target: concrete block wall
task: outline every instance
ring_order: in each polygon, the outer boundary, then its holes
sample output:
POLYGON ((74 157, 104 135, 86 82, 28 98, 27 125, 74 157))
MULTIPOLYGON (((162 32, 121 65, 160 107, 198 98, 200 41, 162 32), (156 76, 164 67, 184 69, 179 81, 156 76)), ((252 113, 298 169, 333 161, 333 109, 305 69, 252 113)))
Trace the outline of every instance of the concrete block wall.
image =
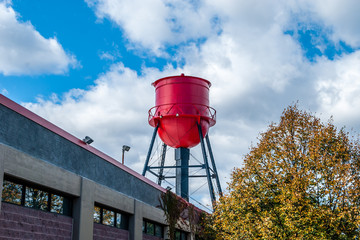
POLYGON ((94 223, 94 227, 93 238, 95 240, 128 240, 129 238, 129 232, 125 230, 120 229, 113 227, 107 226, 100 224, 94 223))
POLYGON ((143 239, 144 240, 161 240, 164 239, 159 237, 153 236, 152 236, 144 234, 143 239))
POLYGON ((0 239, 5 240, 25 239, 48 240, 72 240, 73 219, 70 217, 48 212, 33 209, 19 206, 7 203, 2 203, 2 209, 0 215, 0 239))

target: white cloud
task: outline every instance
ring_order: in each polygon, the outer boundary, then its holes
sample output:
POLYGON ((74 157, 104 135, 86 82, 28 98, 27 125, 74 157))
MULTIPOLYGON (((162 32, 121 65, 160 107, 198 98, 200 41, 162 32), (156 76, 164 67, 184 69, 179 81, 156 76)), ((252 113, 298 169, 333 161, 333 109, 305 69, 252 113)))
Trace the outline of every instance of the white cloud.
MULTIPOLYGON (((287 3, 291 21, 288 21, 286 25, 289 29, 297 31, 300 26, 300 30, 316 30, 314 31, 322 30, 328 39, 325 40, 334 42, 336 48, 339 48, 340 42, 345 43, 353 48, 358 48, 360 45, 360 29, 359 27, 360 17, 358 13, 360 10, 360 2, 356 0, 340 1, 342 0, 330 0, 325 2, 320 0, 305 0, 301 1, 288 1, 287 3)), ((319 50, 326 46, 327 42, 320 42, 323 40, 315 38, 311 40, 319 44, 319 50)))
POLYGON ((359 13, 360 9, 360 2, 356 0, 349 0, 345 1, 337 0, 330 0, 325 3, 322 1, 309 1, 310 9, 315 12, 324 23, 332 28, 334 41, 337 42, 341 40, 345 42, 353 47, 360 47, 360 29, 359 27, 360 17, 359 13))
MULTIPOLYGON (((56 96, 49 100, 42 100, 37 103, 28 103, 24 105, 81 138, 88 134, 95 140, 94 145, 120 160, 122 144, 131 145, 131 150, 126 156, 126 164, 141 172, 153 130, 147 123, 147 112, 154 104, 154 88, 149 84, 159 78, 182 73, 206 78, 212 82, 210 93, 211 106, 217 110, 217 123, 210 131, 210 137, 224 190, 231 170, 242 165, 243 156, 248 152, 251 145, 256 143, 259 132, 264 131, 271 122, 276 121, 285 107, 299 100, 300 107, 316 112, 333 114, 336 122, 356 126, 359 115, 357 110, 360 105, 360 72, 358 68, 360 61, 360 52, 339 56, 333 61, 321 58, 312 64, 305 58, 298 42, 284 32, 290 25, 294 25, 293 12, 302 16, 302 23, 312 24, 312 20, 334 29, 333 36, 344 40, 349 44, 356 45, 357 29, 348 27, 349 38, 340 28, 343 20, 326 17, 325 6, 309 2, 300 5, 297 1, 279 1, 275 2, 227 0, 217 1, 179 1, 126 1, 87 0, 88 4, 94 8, 99 18, 110 18, 122 28, 131 44, 135 44, 143 50, 160 53, 169 44, 181 44, 177 52, 173 57, 184 61, 183 67, 174 69, 170 66, 162 70, 144 67, 140 75, 120 63, 114 64, 110 70, 102 75, 91 88, 84 90, 75 89, 62 97, 56 96), (200 45, 188 40, 201 38, 207 37, 200 45), (214 17, 218 18, 215 27, 214 17)), ((206 189, 199 192, 199 197, 206 193, 206 189)), ((207 205, 208 196, 201 200, 207 205)), ((199 184, 194 184, 191 189, 195 189, 199 184)), ((352 8, 345 3, 343 7, 352 8)), ((354 19, 353 15, 345 21, 354 19)))
POLYGON ((260 0, 249 1, 241 0, 202 0, 198 1, 178 0, 173 1, 165 0, 148 1, 144 0, 125 1, 107 0, 85 0, 94 9, 99 19, 107 18, 113 21, 122 29, 130 42, 140 48, 144 47, 158 54, 167 45, 172 45, 215 35, 220 31, 226 31, 231 32, 233 36, 244 33, 245 29, 247 34, 261 35, 262 31, 266 31, 276 23, 285 28, 289 27, 296 28, 298 21, 304 22, 310 26, 315 24, 326 28, 330 37, 337 43, 343 41, 354 47, 360 46, 360 29, 358 25, 359 19, 360 2, 356 0, 343 1, 339 0, 330 0, 325 3, 319 0, 295 1, 282 1, 272 2, 260 0))
POLYGON ((56 38, 51 38, 47 39, 40 35, 40 33, 34 29, 30 22, 22 22, 19 20, 19 16, 7 2, 0 2, 0 73, 7 75, 33 75, 46 73, 57 74, 62 74, 68 71, 68 68, 77 64, 75 57, 71 54, 67 54, 59 43, 56 38))
POLYGON ((330 115, 334 116, 334 119, 343 125, 354 127, 360 127, 358 121, 360 117, 359 106, 360 108, 360 53, 359 51, 334 61, 324 60, 319 63, 318 68, 318 76, 316 88, 318 92, 319 109, 321 113, 324 113, 328 118, 330 115))
POLYGON ((113 61, 115 60, 115 56, 114 56, 111 54, 107 52, 102 52, 100 55, 100 59, 104 60, 108 60, 113 61))
POLYGON ((0 94, 7 95, 8 93, 8 91, 4 88, 3 89, 2 88, 0 92, 2 93, 0 94))
POLYGON ((89 6, 94 7, 98 19, 108 18, 113 21, 124 30, 126 37, 130 40, 131 44, 141 48, 145 48, 158 55, 164 54, 163 49, 168 44, 175 44, 202 37, 208 36, 213 30, 214 24, 212 20, 214 16, 209 8, 203 2, 198 1, 199 5, 195 5, 195 3, 191 1, 174 0, 170 1, 158 0, 149 1, 139 0, 128 1, 122 0, 86 0, 89 6))

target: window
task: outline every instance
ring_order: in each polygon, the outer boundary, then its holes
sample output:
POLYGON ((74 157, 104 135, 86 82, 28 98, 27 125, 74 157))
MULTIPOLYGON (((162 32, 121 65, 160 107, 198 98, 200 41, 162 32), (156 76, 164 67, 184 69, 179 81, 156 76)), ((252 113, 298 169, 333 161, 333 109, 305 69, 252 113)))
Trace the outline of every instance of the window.
POLYGON ((159 237, 163 237, 163 227, 159 225, 155 224, 155 236, 159 237))
POLYGON ((94 222, 97 223, 114 227, 126 230, 128 230, 128 220, 129 218, 127 214, 122 213, 119 211, 111 209, 97 205, 95 205, 94 208, 94 222))
POLYGON ((101 213, 102 215, 101 211, 101 208, 96 206, 94 208, 94 222, 99 223, 101 223, 101 213))
POLYGON ((25 196, 25 206, 46 211, 48 210, 48 207, 49 195, 47 192, 39 190, 34 188, 26 187, 25 196))
POLYGON ((2 201, 14 204, 37 209, 65 215, 71 216, 71 209, 72 201, 68 198, 61 195, 56 194, 51 191, 45 190, 40 187, 35 187, 28 183, 23 183, 15 179, 11 179, 6 177, 3 182, 2 201))
POLYGON ((164 233, 163 235, 164 230, 163 226, 157 223, 151 221, 145 220, 143 220, 143 233, 154 236, 162 238, 164 237, 164 233))
POLYGON ((64 213, 64 207, 63 209, 64 203, 65 202, 69 200, 67 199, 66 199, 62 196, 54 194, 51 194, 51 203, 50 212, 53 212, 57 213, 62 214, 64 213))
POLYGON ((116 226, 117 228, 124 229, 128 230, 128 216, 126 215, 117 213, 116 216, 116 226))
POLYGON ((146 222, 146 233, 149 235, 155 235, 155 228, 154 223, 146 222))
POLYGON ((114 212, 109 210, 103 209, 103 222, 101 222, 105 225, 114 226, 115 224, 115 214, 114 212))
POLYGON ((179 230, 176 230, 175 233, 175 240, 186 240, 187 238, 187 233, 183 231, 179 230))
POLYGON ((24 191, 23 186, 24 185, 14 183, 6 180, 4 180, 3 185, 2 197, 2 201, 19 205, 23 204, 22 203, 22 192, 24 191))

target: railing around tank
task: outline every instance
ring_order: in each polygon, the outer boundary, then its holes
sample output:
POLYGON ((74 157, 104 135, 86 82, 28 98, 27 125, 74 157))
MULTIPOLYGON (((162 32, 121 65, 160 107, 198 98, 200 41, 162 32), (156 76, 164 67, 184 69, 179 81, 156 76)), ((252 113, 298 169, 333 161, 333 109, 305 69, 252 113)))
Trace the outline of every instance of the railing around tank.
POLYGON ((208 118, 213 121, 216 122, 216 110, 213 108, 206 105, 201 104, 185 103, 175 103, 173 104, 165 104, 159 105, 154 107, 149 110, 149 118, 148 116, 149 123, 152 119, 157 118, 161 118, 167 116, 178 116, 182 115, 189 116, 198 116, 206 118, 208 118))

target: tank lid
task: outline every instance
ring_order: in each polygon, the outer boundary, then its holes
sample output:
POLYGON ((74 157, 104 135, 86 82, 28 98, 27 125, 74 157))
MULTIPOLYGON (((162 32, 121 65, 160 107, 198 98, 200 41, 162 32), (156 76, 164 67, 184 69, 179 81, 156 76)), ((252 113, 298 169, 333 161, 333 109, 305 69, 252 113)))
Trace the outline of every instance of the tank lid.
POLYGON ((209 86, 207 87, 211 87, 211 82, 205 79, 197 77, 191 76, 185 76, 184 72, 183 74, 182 72, 180 76, 170 76, 162 78, 159 79, 152 83, 151 85, 155 87, 158 83, 165 80, 174 79, 181 81, 191 81, 193 79, 199 80, 206 83, 209 86))

